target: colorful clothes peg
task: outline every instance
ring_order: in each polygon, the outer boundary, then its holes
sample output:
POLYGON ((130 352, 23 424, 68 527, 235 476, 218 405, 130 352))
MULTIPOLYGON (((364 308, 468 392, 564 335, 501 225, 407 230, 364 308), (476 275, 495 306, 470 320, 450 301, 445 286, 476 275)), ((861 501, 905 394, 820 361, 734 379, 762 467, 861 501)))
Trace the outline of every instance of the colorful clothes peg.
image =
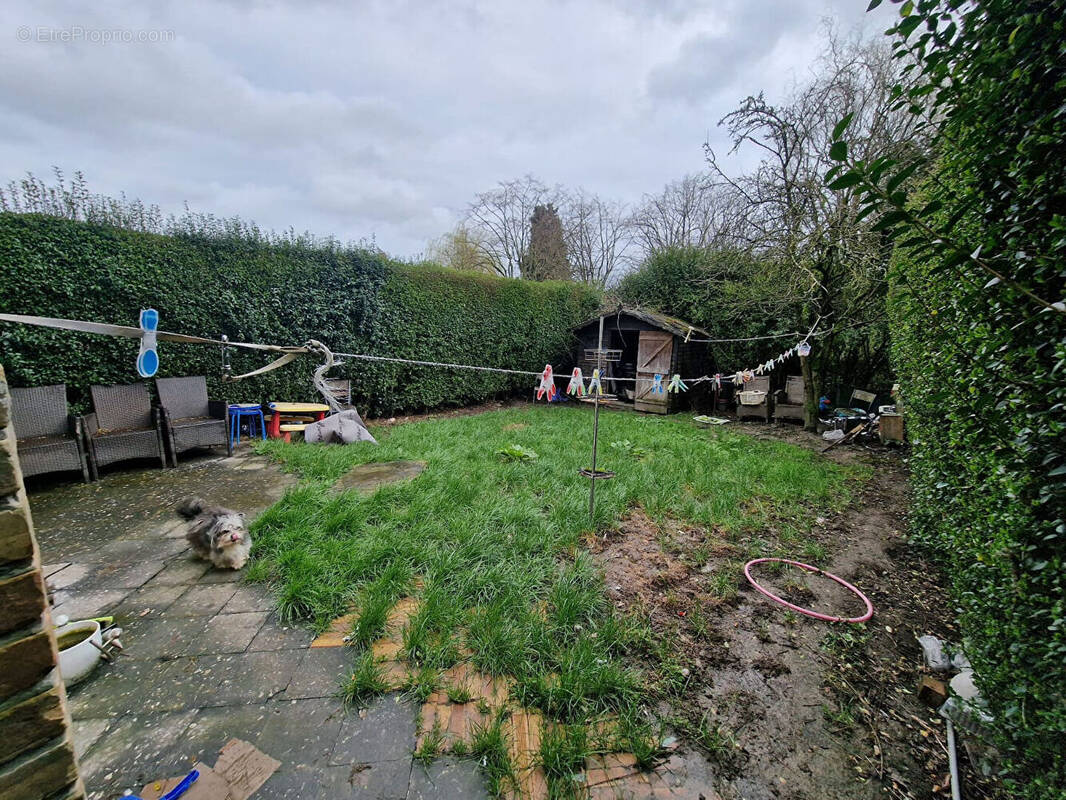
POLYGON ((588 385, 587 390, 589 395, 596 394, 601 396, 603 395, 603 391, 600 378, 600 372, 598 368, 593 370, 592 376, 588 385))
POLYGON ((680 374, 674 374, 667 388, 669 392, 676 393, 689 390, 687 386, 681 378, 680 374))
POLYGON ((750 370, 745 370, 742 374, 742 383, 750 383, 754 378, 754 373, 750 370))
POLYGON ((663 376, 660 374, 655 374, 653 380, 652 394, 653 393, 663 394, 664 392, 662 381, 663 376))
POLYGON ((722 385, 721 380, 722 377, 721 374, 716 373, 713 379, 714 385, 716 389, 720 390, 722 385))
POLYGON ((159 358, 157 350, 157 334, 159 319, 159 314, 155 309, 141 309, 139 320, 142 333, 139 352, 136 362, 137 371, 140 377, 149 378, 155 375, 159 366, 159 358))
POLYGON ((579 397, 585 396, 585 390, 581 368, 574 368, 570 381, 567 388, 567 393, 579 397))
POLYGON ((554 400, 556 392, 554 381, 552 366, 548 364, 542 374, 536 393, 536 399, 540 400, 546 395, 549 402, 554 400))

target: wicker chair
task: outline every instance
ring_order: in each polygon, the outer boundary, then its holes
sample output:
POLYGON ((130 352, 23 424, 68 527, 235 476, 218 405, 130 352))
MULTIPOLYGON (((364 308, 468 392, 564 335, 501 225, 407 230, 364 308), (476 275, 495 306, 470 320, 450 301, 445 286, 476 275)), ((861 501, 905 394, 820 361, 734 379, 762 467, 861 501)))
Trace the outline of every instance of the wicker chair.
POLYGON ((232 444, 229 433, 228 404, 221 402, 209 401, 205 377, 201 376, 157 379, 156 384, 162 412, 163 426, 173 465, 176 466, 178 454, 196 448, 224 446, 228 454, 232 454, 232 444))
POLYGON ((740 392, 763 392, 762 401, 755 404, 747 404, 738 396, 739 403, 737 409, 738 421, 747 418, 758 418, 766 422, 770 422, 771 410, 770 381, 769 376, 754 376, 752 381, 742 387, 740 392))
POLYGON ((84 481, 89 482, 89 470, 83 443, 80 420, 68 413, 65 384, 11 389, 12 415, 17 436, 17 450, 23 476, 28 476, 52 472, 80 470, 84 481))
POLYGON ((99 467, 129 459, 159 457, 162 469, 166 467, 160 416, 157 409, 153 409, 147 386, 142 383, 128 385, 106 386, 92 386, 91 390, 94 412, 83 417, 83 425, 87 439, 90 464, 94 478, 98 477, 99 467))

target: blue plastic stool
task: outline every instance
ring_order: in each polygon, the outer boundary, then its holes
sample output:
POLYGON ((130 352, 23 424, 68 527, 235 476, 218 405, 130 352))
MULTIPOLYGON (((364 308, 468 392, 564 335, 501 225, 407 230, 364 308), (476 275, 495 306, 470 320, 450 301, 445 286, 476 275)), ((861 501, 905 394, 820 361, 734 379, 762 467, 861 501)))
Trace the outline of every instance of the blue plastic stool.
POLYGON ((230 444, 240 443, 240 429, 242 419, 247 420, 249 436, 254 438, 256 434, 255 428, 258 421, 259 433, 262 439, 266 439, 265 421, 261 406, 257 404, 229 404, 230 426, 230 444))

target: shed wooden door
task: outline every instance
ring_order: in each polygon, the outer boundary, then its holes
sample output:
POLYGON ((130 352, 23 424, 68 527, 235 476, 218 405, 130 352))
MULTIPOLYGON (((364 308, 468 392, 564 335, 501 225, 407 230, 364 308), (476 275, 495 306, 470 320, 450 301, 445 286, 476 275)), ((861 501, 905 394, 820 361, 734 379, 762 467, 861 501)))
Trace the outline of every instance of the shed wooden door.
POLYGON ((666 414, 668 409, 668 396, 665 389, 668 384, 673 352, 673 334, 659 331, 641 331, 639 335, 635 395, 635 410, 666 414), (653 391, 655 373, 662 375, 664 392, 660 394, 653 391))

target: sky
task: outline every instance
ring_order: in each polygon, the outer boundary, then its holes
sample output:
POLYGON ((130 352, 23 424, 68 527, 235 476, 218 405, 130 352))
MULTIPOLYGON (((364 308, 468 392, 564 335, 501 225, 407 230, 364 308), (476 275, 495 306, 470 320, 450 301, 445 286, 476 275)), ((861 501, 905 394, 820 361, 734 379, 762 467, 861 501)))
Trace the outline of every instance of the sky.
MULTIPOLYGON (((73 3, 5 0, 0 13, 0 184, 32 172, 48 180, 53 166, 84 173, 92 192, 136 197, 179 215, 184 208, 254 221, 264 228, 305 230, 346 241, 369 239, 395 257, 416 257, 437 237, 453 227, 476 194, 525 174, 632 204, 686 174, 705 170, 704 141, 724 152, 729 147, 716 123, 745 97, 763 91, 774 102, 805 79, 821 47, 824 23, 878 34, 891 23, 892 5, 866 15, 867 0, 577 0, 414 2, 119 2, 73 3)), ((739 173, 754 155, 741 154, 728 163, 739 173)))

